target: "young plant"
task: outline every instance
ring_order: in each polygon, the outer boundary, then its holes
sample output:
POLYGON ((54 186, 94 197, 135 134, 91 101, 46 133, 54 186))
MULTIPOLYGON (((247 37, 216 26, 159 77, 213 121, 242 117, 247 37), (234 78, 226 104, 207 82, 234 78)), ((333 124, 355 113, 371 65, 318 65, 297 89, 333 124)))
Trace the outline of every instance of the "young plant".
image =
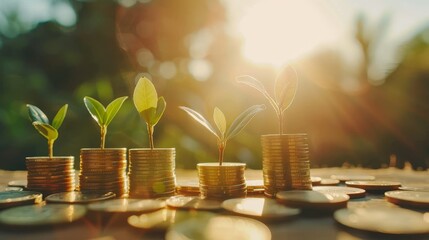
POLYGON ((225 115, 223 113, 217 106, 214 110, 213 118, 217 129, 216 129, 199 113, 189 108, 181 106, 180 108, 190 115, 192 118, 202 125, 213 134, 217 137, 217 141, 219 153, 219 165, 221 166, 223 162, 224 158, 224 151, 228 140, 233 137, 240 133, 256 114, 266 108, 265 105, 254 105, 249 108, 240 114, 233 122, 227 130, 225 115))
POLYGON ((261 93, 269 102, 274 109, 276 114, 278 118, 279 128, 279 134, 282 135, 283 133, 283 122, 284 114, 285 110, 289 108, 296 94, 297 89, 298 85, 298 77, 296 72, 292 66, 286 66, 280 73, 277 77, 275 81, 274 90, 274 97, 271 96, 261 82, 253 77, 248 75, 245 75, 237 77, 237 82, 251 87, 255 89, 261 93))
POLYGON ((154 129, 155 125, 158 123, 164 112, 166 108, 166 102, 163 97, 159 97, 154 86, 150 80, 145 77, 139 78, 139 80, 134 90, 133 97, 134 104, 141 117, 146 121, 149 139, 149 144, 151 149, 155 148, 153 139, 154 129))
POLYGON ((58 137, 58 130, 62 124, 67 112, 68 104, 66 104, 59 109, 52 122, 52 124, 50 124, 48 117, 37 107, 33 105, 27 104, 30 119, 33 125, 38 132, 47 139, 48 143, 48 148, 49 158, 53 158, 53 145, 55 141, 58 137))
POLYGON ((86 107, 92 117, 97 123, 100 127, 101 143, 99 148, 104 149, 105 145, 105 140, 107 132, 107 128, 120 109, 125 100, 129 97, 126 96, 120 97, 114 100, 105 108, 100 102, 93 98, 85 96, 83 100, 86 107))

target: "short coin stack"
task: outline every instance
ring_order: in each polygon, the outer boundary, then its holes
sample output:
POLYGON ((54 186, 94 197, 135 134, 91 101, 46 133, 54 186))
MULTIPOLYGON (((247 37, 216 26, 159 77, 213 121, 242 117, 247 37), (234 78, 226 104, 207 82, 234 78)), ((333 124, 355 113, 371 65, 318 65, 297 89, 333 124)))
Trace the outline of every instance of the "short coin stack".
POLYGON ((68 156, 64 157, 26 157, 26 166, 28 171, 27 180, 27 189, 43 193, 44 195, 49 194, 60 192, 67 192, 75 190, 75 181, 74 158, 73 156, 68 156))
POLYGON ((141 198, 155 198, 171 196, 175 194, 176 183, 175 168, 175 148, 157 148, 155 149, 129 149, 129 161, 130 159, 129 171, 130 189, 129 193, 130 197, 141 198))
POLYGON ((127 193, 127 182, 126 169, 127 165, 126 154, 126 148, 108 148, 104 149, 81 149, 80 160, 80 173, 79 177, 80 185, 80 191, 85 192, 93 192, 104 193, 111 192, 115 193, 117 197, 121 197, 127 193))
POLYGON ((219 163, 199 163, 197 165, 201 198, 216 199, 225 199, 234 198, 245 197, 247 193, 246 182, 244 174, 246 164, 242 163, 223 163, 220 167, 219 163))
POLYGON ((262 136, 263 160, 263 173, 265 194, 270 197, 274 197, 278 191, 291 190, 311 190, 312 188, 310 173, 310 162, 308 140, 307 134, 289 134, 285 135, 266 135, 262 136))

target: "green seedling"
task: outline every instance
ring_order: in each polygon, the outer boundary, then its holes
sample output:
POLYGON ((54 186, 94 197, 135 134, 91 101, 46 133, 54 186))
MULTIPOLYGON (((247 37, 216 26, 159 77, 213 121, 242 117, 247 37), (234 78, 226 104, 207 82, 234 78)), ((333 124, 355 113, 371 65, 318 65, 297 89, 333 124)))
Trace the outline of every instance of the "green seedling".
POLYGON ((126 96, 120 97, 114 100, 105 108, 100 102, 93 98, 85 96, 83 100, 86 107, 88 111, 92 117, 97 123, 100 127, 100 131, 101 141, 100 148, 104 150, 105 144, 105 140, 107 132, 107 128, 120 109, 125 100, 129 97, 126 96))
POLYGON ((266 108, 265 105, 254 105, 249 108, 243 112, 233 121, 231 125, 227 129, 225 116, 221 110, 217 106, 214 110, 213 118, 217 129, 212 126, 201 114, 192 109, 185 107, 181 106, 180 108, 190 115, 191 117, 203 126, 210 132, 217 137, 217 141, 219 153, 219 165, 221 166, 223 162, 224 158, 224 151, 228 140, 240 133, 256 114, 266 108))
POLYGON ((166 102, 163 97, 159 97, 155 88, 151 81, 147 77, 143 77, 139 79, 139 80, 134 90, 133 98, 134 104, 139 114, 145 121, 147 125, 148 134, 149 138, 149 144, 151 149, 155 148, 153 139, 154 129, 155 126, 159 121, 163 114, 166 108, 166 102))
POLYGON ((298 77, 296 72, 292 66, 286 66, 280 73, 277 77, 275 81, 274 92, 274 97, 270 95, 262 83, 254 77, 247 75, 237 77, 237 82, 251 87, 255 89, 261 93, 268 101, 274 109, 276 114, 278 118, 279 126, 279 135, 283 134, 283 128, 284 114, 285 110, 289 108, 295 97, 298 86, 298 77))
POLYGON ((48 143, 48 148, 49 158, 53 158, 53 145, 55 141, 58 137, 58 130, 62 124, 66 115, 68 107, 68 104, 66 104, 59 109, 52 122, 52 124, 50 124, 48 117, 37 107, 28 103, 27 105, 30 119, 33 125, 38 132, 47 139, 48 143))

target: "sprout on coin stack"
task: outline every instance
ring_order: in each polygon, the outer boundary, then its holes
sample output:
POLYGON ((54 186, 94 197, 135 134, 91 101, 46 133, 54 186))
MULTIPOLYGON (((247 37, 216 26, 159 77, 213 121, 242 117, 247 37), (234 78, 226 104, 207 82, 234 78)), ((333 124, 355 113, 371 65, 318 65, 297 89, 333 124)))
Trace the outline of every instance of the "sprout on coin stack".
POLYGON ((225 117, 222 111, 217 106, 214 110, 213 118, 217 129, 212 126, 209 121, 204 118, 201 114, 187 107, 180 107, 196 121, 206 128, 211 133, 216 136, 218 145, 219 155, 219 163, 199 163, 197 166, 199 176, 200 190, 200 194, 202 198, 221 198, 242 197, 246 195, 246 186, 244 174, 245 167, 245 163, 240 163, 224 162, 224 152, 228 140, 240 133, 256 114, 266 108, 265 105, 254 105, 243 112, 235 119, 227 130, 227 126, 225 117))
POLYGON ((263 135, 261 138, 263 154, 263 171, 265 194, 270 197, 274 197, 278 191, 295 189, 300 190, 304 190, 311 189, 309 148, 308 145, 308 138, 306 133, 292 134, 284 134, 284 113, 289 108, 293 101, 297 91, 298 85, 298 77, 296 72, 292 66, 286 66, 277 77, 274 86, 274 96, 271 95, 260 81, 248 75, 238 77, 237 82, 251 87, 255 89, 265 97, 273 108, 277 115, 279 128, 279 134, 275 134, 263 135))
POLYGON ((53 119, 51 124, 45 113, 37 107, 33 105, 27 104, 30 119, 33 125, 38 132, 47 139, 49 156, 43 157, 26 157, 26 166, 28 171, 27 180, 27 188, 33 190, 39 191, 46 194, 61 192, 72 191, 75 189, 74 170, 74 156, 68 156, 54 157, 53 152, 53 146, 55 141, 58 137, 58 130, 62 124, 67 113, 68 105, 66 104, 62 106, 53 119))
POLYGON ((149 138, 149 148, 138 148, 129 150, 129 158, 130 162, 129 169, 130 189, 129 196, 139 198, 155 198, 174 195, 176 183, 175 168, 175 148, 155 148, 153 136, 154 128, 161 118, 166 108, 166 102, 163 97, 159 97, 154 85, 147 77, 140 77, 134 90, 133 97, 134 104, 139 114, 146 124, 149 138))
POLYGON ((84 99, 84 103, 88 111, 92 117, 100 127, 100 137, 101 141, 100 148, 82 148, 80 155, 80 174, 79 176, 80 190, 84 192, 99 192, 104 193, 111 192, 115 193, 118 197, 122 196, 126 194, 127 186, 126 172, 125 172, 127 164, 126 157, 126 148, 105 148, 105 140, 107 132, 107 128, 117 114, 124 102, 128 97, 126 96, 120 97, 114 100, 105 108, 100 102, 93 98, 86 96, 84 99))

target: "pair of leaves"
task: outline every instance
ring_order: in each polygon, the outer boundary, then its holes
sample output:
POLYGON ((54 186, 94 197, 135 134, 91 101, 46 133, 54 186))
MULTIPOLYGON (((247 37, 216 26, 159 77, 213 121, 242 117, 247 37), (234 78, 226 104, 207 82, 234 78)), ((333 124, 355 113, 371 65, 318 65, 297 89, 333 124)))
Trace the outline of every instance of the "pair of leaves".
POLYGON ((49 141, 55 141, 58 137, 58 130, 62 124, 65 118, 68 108, 68 104, 66 104, 59 109, 52 122, 52 124, 50 124, 48 117, 37 107, 31 104, 27 104, 30 119, 33 125, 39 133, 45 137, 49 141))
POLYGON ((150 80, 145 77, 139 78, 139 80, 134 90, 133 97, 134 104, 137 110, 141 116, 146 122, 150 126, 154 126, 158 123, 164 112, 166 108, 166 102, 163 97, 159 97, 154 86, 150 80))
POLYGON ((201 114, 192 109, 185 107, 181 106, 180 108, 190 115, 190 116, 217 137, 219 141, 225 142, 231 138, 235 136, 242 131, 245 127, 257 113, 266 109, 265 105, 255 105, 250 107, 239 115, 233 122, 227 130, 225 117, 223 113, 219 108, 215 108, 213 116, 215 124, 217 129, 212 126, 209 121, 204 118, 201 114))
POLYGON ((298 85, 298 77, 296 72, 292 66, 286 66, 281 72, 276 79, 274 90, 274 97, 271 96, 261 82, 255 78, 247 75, 237 77, 237 82, 251 87, 255 89, 261 93, 269 102, 273 107, 278 115, 279 115, 289 108, 295 97, 298 85))
POLYGON ((114 100, 105 108, 100 102, 93 98, 87 96, 85 97, 84 98, 84 103, 87 109, 91 115, 93 119, 97 122, 100 127, 106 127, 109 125, 120 109, 125 100, 129 97, 126 96, 120 97, 114 100))

